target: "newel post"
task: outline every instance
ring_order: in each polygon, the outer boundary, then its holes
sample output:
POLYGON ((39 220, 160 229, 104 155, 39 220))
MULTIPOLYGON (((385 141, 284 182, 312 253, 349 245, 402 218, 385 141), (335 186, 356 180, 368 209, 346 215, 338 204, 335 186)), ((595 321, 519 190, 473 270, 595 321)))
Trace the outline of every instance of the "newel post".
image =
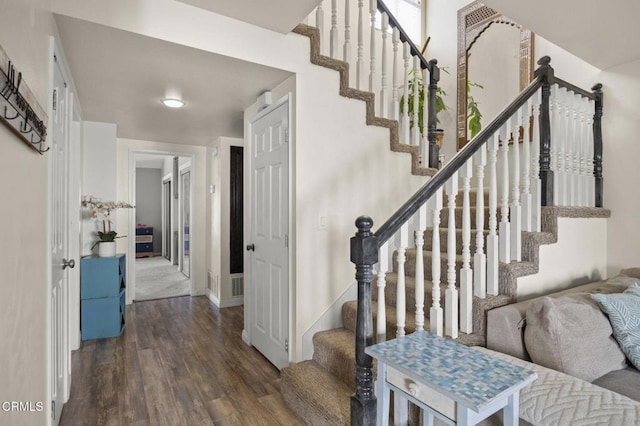
POLYGON ((351 239, 351 261, 356 265, 356 277, 358 288, 356 335, 356 387, 355 392, 351 397, 351 425, 356 426, 363 425, 376 425, 376 398, 374 392, 373 361, 371 356, 365 354, 365 348, 374 343, 371 285, 373 277, 373 265, 378 262, 378 249, 377 240, 371 231, 373 224, 372 218, 365 216, 359 216, 356 221, 357 233, 351 239))
POLYGON ((440 70, 435 59, 433 59, 429 61, 430 66, 431 66, 428 90, 429 94, 428 99, 428 122, 427 137, 429 145, 429 162, 428 167, 433 168, 438 168, 439 158, 439 148, 436 142, 437 137, 436 133, 437 127, 436 102, 438 83, 440 79, 440 70))
POLYGON ((595 188, 595 207, 603 207, 603 166, 602 161, 603 145, 601 119, 603 114, 603 97, 602 84, 595 84, 592 88, 595 98, 595 108, 593 124, 594 150, 594 166, 595 188))
POLYGON ((554 177, 553 172, 550 167, 551 159, 551 134, 550 111, 550 105, 551 85, 554 81, 554 70, 550 65, 551 59, 548 55, 538 59, 539 68, 535 72, 535 77, 542 76, 543 80, 541 89, 542 95, 539 124, 540 136, 540 167, 539 176, 541 180, 541 206, 550 206, 554 205, 554 195, 553 191, 554 183, 554 177))

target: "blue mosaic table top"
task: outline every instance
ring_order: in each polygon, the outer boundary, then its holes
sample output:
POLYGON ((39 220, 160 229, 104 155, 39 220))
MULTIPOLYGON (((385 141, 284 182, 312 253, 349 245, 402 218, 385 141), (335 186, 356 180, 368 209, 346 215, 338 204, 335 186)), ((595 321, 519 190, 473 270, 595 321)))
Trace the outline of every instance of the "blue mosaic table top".
POLYGON ((512 364, 453 341, 427 332, 417 332, 412 334, 367 347, 366 353, 404 374, 475 411, 479 411, 496 399, 514 391, 535 380, 537 376, 534 372, 512 364))

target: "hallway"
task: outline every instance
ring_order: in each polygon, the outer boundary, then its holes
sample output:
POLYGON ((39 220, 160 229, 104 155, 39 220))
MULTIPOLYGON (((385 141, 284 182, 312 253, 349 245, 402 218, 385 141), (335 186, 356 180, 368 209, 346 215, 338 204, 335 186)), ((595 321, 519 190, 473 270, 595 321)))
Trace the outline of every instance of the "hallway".
POLYGON ((182 272, 178 271, 178 267, 171 264, 166 258, 159 256, 144 258, 138 258, 135 260, 136 278, 136 288, 134 300, 139 302, 149 300, 190 295, 190 280, 182 272))
POLYGON ((303 423, 285 404, 280 395, 280 374, 260 353, 242 342, 243 307, 218 309, 205 297, 182 297, 135 303, 127 306, 126 327, 121 337, 83 342, 80 349, 74 352, 72 360, 73 376, 70 400, 63 409, 60 425, 169 425, 244 425, 249 424, 272 425, 294 425, 303 423))

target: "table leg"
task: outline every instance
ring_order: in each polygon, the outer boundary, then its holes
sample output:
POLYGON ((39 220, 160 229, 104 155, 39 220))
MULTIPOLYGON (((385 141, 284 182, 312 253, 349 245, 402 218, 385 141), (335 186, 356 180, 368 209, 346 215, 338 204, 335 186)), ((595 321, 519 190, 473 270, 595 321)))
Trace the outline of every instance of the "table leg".
POLYGON ((519 392, 515 392, 515 393, 508 397, 507 404, 503 410, 503 417, 504 415, 503 424, 506 426, 517 426, 519 423, 519 392))
POLYGON ((386 365, 380 361, 378 364, 378 371, 376 387, 377 399, 378 403, 377 408, 377 425, 388 425, 389 421, 390 395, 390 390, 386 383, 386 365))
POLYGON ((394 426, 404 426, 408 425, 408 400, 403 393, 399 392, 394 392, 394 426))
POLYGON ((434 426, 434 415, 431 413, 427 411, 423 410, 421 410, 423 418, 423 426, 434 426))

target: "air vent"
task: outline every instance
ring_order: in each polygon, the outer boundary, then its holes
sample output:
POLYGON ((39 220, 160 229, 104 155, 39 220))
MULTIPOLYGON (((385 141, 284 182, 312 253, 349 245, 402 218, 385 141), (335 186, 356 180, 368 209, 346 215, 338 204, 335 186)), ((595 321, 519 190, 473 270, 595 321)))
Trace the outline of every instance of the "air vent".
POLYGON ((236 277, 232 277, 232 297, 241 296, 244 294, 244 280, 243 276, 238 276, 236 277))

